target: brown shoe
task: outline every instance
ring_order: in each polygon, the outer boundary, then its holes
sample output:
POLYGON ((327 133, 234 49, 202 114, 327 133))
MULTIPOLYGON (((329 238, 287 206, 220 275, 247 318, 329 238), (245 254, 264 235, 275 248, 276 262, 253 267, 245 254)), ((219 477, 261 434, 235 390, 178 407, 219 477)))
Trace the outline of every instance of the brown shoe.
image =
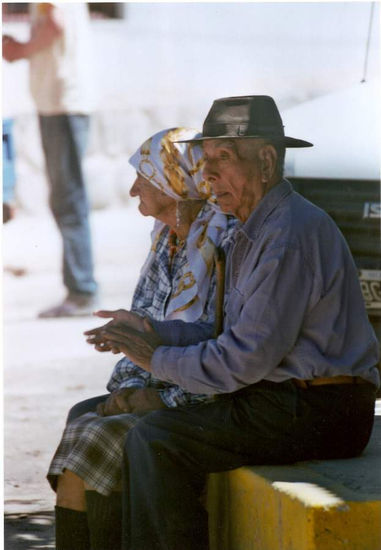
POLYGON ((69 317, 90 316, 98 307, 96 296, 92 295, 68 293, 68 295, 62 303, 43 311, 38 314, 38 318, 50 318, 69 317))

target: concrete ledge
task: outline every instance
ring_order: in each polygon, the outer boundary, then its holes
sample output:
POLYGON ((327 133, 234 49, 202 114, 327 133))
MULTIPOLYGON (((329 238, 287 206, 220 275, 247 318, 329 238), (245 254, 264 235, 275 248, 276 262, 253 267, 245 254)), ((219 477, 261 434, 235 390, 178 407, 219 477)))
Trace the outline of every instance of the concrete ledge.
POLYGON ((289 466, 272 466, 246 467, 210 476, 208 490, 208 506, 210 518, 211 550, 381 550, 381 416, 376 418, 371 440, 363 455, 354 459, 305 462, 289 466))

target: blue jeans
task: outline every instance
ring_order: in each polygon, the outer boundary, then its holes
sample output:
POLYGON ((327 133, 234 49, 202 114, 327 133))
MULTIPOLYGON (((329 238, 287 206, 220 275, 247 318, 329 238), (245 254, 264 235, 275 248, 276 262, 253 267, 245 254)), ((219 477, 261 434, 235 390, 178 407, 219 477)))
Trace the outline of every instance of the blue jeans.
POLYGON ((50 190, 49 204, 63 240, 63 281, 69 292, 87 294, 94 294, 98 288, 93 273, 93 263, 89 222, 89 209, 81 163, 87 143, 89 124, 89 117, 85 115, 67 115, 38 116, 50 190))

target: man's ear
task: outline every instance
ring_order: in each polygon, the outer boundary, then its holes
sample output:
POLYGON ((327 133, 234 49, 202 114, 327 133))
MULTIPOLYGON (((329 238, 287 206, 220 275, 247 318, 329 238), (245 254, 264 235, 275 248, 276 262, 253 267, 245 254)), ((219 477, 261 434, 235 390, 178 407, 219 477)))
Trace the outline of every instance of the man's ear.
POLYGON ((277 161, 277 153, 273 145, 267 144, 262 147, 259 152, 258 155, 260 163, 261 173, 263 183, 269 183, 273 178, 275 173, 277 161))

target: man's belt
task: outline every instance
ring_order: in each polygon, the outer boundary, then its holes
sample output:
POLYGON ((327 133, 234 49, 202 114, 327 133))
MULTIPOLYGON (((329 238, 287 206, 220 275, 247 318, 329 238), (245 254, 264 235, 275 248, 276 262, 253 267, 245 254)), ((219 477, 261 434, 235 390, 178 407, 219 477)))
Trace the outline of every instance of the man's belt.
POLYGON ((298 387, 303 389, 307 389, 311 386, 331 385, 346 384, 368 384, 370 383, 361 377, 355 376, 342 375, 340 376, 315 378, 310 380, 292 379, 292 382, 298 387))

